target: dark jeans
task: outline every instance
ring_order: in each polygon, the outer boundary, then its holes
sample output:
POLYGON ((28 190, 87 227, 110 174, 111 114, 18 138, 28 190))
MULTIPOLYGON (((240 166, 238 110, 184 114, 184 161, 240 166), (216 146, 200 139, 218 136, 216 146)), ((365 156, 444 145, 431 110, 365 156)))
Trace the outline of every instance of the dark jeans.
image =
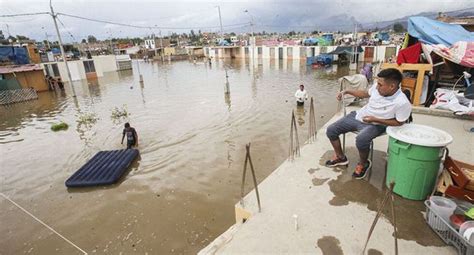
POLYGON ((353 111, 351 113, 340 119, 329 126, 326 133, 328 138, 332 141, 337 140, 341 134, 344 134, 348 132, 352 132, 356 131, 359 133, 356 137, 356 146, 359 151, 369 151, 371 141, 375 138, 383 134, 386 130, 386 126, 370 124, 359 121, 355 119, 356 113, 357 112, 353 111))
POLYGON ((127 149, 131 149, 134 145, 135 147, 136 141, 135 140, 127 140, 127 149))

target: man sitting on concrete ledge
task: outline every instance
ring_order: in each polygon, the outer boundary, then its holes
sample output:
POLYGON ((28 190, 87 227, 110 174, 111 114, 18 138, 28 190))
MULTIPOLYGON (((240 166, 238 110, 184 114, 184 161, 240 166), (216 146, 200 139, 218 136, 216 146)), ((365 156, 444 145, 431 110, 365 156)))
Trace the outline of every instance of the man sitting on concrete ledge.
POLYGON ((359 152, 360 159, 352 176, 357 179, 361 179, 365 177, 371 167, 372 162, 368 160, 370 144, 373 139, 385 132, 387 126, 399 126, 406 122, 410 115, 412 107, 410 102, 400 88, 400 84, 402 80, 402 74, 396 69, 391 68, 382 70, 377 76, 377 85, 373 85, 368 91, 356 90, 348 90, 342 91, 337 94, 337 100, 342 100, 345 93, 360 98, 369 98, 368 103, 362 108, 349 114, 335 122, 327 128, 327 135, 335 151, 335 155, 333 159, 326 162, 326 166, 331 167, 348 165, 349 161, 343 153, 339 136, 344 133, 358 131, 356 139, 356 146, 359 152))

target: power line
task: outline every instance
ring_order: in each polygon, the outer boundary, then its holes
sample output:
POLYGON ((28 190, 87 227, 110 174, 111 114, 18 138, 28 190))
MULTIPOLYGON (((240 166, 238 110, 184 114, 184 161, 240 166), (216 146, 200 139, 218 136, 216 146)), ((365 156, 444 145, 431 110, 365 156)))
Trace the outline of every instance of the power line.
POLYGON ((38 12, 36 13, 30 13, 14 14, 0 15, 0 18, 14 17, 23 16, 27 16, 40 15, 49 14, 49 15, 52 13, 48 12, 38 12))
POLYGON ((70 36, 73 40, 74 43, 74 41, 77 42, 76 38, 72 35, 73 34, 69 32, 63 22, 57 17, 57 19, 63 27, 65 30, 70 36))
MULTIPOLYGON (((158 25, 150 26, 144 26, 121 23, 109 21, 90 18, 74 15, 62 13, 56 13, 59 15, 85 20, 89 21, 102 23, 121 26, 128 27, 144 29, 178 29, 176 30, 183 29, 206 29, 219 28, 219 26, 214 26, 186 27, 176 27, 156 26, 158 25)), ((227 27, 240 26, 250 24, 247 22, 245 23, 241 23, 226 25, 222 27, 227 27)))

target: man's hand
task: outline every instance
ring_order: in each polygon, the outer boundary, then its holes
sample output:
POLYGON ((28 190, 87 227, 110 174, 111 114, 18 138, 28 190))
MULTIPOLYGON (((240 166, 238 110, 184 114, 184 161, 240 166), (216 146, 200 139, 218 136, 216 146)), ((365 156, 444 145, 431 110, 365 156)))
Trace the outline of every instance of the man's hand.
POLYGON ((364 118, 363 116, 363 121, 367 123, 372 123, 377 121, 378 119, 373 116, 365 116, 364 118))
POLYGON ((345 91, 341 91, 337 93, 336 98, 338 101, 341 101, 344 95, 345 91))

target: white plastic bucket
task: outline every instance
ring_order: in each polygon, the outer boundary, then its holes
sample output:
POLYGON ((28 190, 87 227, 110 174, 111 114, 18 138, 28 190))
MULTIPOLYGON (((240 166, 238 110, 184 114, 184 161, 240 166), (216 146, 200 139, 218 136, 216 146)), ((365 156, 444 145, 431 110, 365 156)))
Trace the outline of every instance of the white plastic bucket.
POLYGON ((430 199, 431 209, 436 212, 439 216, 449 224, 450 224, 450 217, 453 213, 457 207, 456 203, 449 199, 444 197, 438 196, 431 196, 430 199))

